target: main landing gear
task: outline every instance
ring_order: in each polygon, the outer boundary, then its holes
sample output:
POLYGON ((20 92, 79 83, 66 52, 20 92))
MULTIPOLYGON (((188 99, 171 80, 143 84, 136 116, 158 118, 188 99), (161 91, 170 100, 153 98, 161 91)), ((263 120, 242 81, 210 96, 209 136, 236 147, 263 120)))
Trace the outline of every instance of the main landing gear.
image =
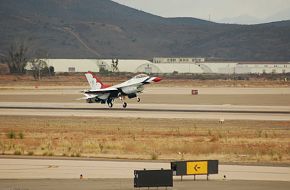
MULTIPOLYGON (((126 108, 128 104, 126 104, 128 103, 124 101, 125 97, 121 97, 123 96, 119 97, 119 98, 122 102, 123 103, 122 106, 124 108, 126 108)), ((107 102, 109 108, 112 108, 113 106, 113 104, 114 100, 110 99, 108 99, 107 102)), ((138 96, 137 98, 137 102, 140 102, 141 100, 138 96)))
POLYGON ((112 108, 113 107, 113 103, 111 102, 109 103, 108 104, 109 108, 112 108))
POLYGON ((113 107, 113 100, 112 99, 108 99, 107 102, 107 103, 110 109, 111 108, 113 107))

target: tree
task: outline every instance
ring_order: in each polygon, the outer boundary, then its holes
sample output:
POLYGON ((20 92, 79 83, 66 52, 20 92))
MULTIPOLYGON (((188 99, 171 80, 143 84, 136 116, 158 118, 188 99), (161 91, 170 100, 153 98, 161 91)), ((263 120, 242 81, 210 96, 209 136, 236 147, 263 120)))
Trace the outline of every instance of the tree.
POLYGON ((31 63, 31 67, 32 65, 31 69, 33 73, 34 78, 40 80, 42 76, 43 72, 47 67, 48 69, 47 63, 46 61, 39 59, 34 59, 30 61, 31 63))
POLYGON ((32 73, 34 77, 36 80, 40 80, 43 76, 54 76, 55 72, 54 71, 54 67, 50 66, 48 68, 48 62, 47 64, 48 58, 48 53, 46 50, 42 49, 38 49, 37 51, 33 52, 33 58, 30 59, 32 73))
POLYGON ((99 66, 99 73, 104 74, 108 74, 109 72, 106 68, 101 66, 100 68, 99 66))
POLYGON ((7 64, 11 73, 24 74, 25 72, 25 68, 29 59, 27 55, 28 48, 27 47, 24 43, 25 42, 16 42, 9 47, 7 55, 4 57, 3 62, 7 64))
POLYGON ((55 75, 54 68, 53 66, 49 66, 48 71, 48 75, 50 76, 54 76, 55 75))
POLYGON ((111 63, 112 71, 113 72, 119 72, 118 63, 119 62, 118 59, 112 59, 112 65, 111 63))

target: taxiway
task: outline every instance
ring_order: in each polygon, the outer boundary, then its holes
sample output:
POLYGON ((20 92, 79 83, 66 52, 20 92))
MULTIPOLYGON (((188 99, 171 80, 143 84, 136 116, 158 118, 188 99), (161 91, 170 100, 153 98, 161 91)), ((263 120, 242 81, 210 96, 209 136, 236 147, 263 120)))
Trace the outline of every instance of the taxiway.
MULTIPOLYGON (((153 169, 170 169, 170 162, 160 162, 124 161, 108 161, 86 160, 74 160, 40 159, 22 159, 0 158, 0 179, 75 179, 79 178, 81 174, 86 178, 112 179, 133 178, 134 170, 153 169)), ((220 180, 224 179, 224 175, 226 175, 226 179, 231 180, 254 180, 277 181, 290 181, 290 168, 288 167, 253 166, 225 165, 219 165, 219 174, 210 176, 210 179, 215 179, 220 180)), ((197 176, 197 179, 206 179, 206 176, 197 176)), ((192 179, 192 176, 186 176, 185 179, 192 179)))

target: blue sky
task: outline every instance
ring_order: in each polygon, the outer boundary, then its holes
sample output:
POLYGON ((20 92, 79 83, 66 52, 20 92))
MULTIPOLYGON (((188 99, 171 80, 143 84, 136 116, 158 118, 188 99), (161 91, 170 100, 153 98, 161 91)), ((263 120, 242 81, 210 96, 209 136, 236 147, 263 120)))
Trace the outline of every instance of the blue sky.
POLYGON ((283 20, 287 20, 290 19, 290 0, 113 0, 113 1, 147 12, 157 15, 165 17, 192 17, 199 18, 207 20, 211 19, 212 21, 233 23, 250 24, 283 20))

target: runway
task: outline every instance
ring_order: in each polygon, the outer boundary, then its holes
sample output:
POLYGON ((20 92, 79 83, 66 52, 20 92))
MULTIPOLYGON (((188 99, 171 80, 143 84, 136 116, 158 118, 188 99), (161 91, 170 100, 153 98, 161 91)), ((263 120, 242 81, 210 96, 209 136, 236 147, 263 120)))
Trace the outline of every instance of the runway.
MULTIPOLYGON (((84 178, 91 179, 91 178, 106 179, 116 179, 133 178, 133 170, 154 169, 170 169, 170 162, 155 162, 133 161, 108 161, 86 160, 74 160, 40 159, 22 159, 0 158, 0 179, 78 179, 81 173, 84 178)), ((275 181, 290 181, 290 168, 288 167, 251 166, 231 165, 219 165, 219 174, 210 176, 210 179, 222 180, 226 174, 226 180, 252 180, 275 181)), ((206 179, 206 176, 197 176, 197 179, 206 179)), ((185 176, 184 179, 192 179, 193 176, 185 176)), ((176 179, 180 179, 180 177, 176 177, 176 179)))
MULTIPOLYGON (((145 91, 144 89, 144 94, 159 94, 163 95, 172 94, 176 95, 181 94, 191 94, 191 89, 197 89, 200 95, 206 95, 210 94, 217 95, 235 95, 239 94, 250 95, 258 94, 265 95, 275 95, 273 94, 279 95, 283 94, 285 95, 290 94, 290 88, 285 87, 285 88, 254 88, 222 87, 211 87, 213 88, 205 87, 156 87, 146 86, 145 91)), ((81 94, 81 91, 90 88, 87 86, 41 86, 37 88, 31 87, 16 86, 10 87, 0 87, 0 94, 11 95, 19 94, 22 95, 26 95, 39 94, 44 95, 51 94, 49 95, 56 94, 81 94)))
MULTIPOLYGON (((191 95, 191 88, 163 87, 159 87, 157 88, 146 88, 142 94, 140 94, 141 104, 169 104, 192 105, 223 105, 228 104, 232 105, 265 106, 290 106, 290 90, 286 88, 213 88, 198 88, 200 94, 196 95, 191 95)), ((76 100, 82 97, 81 88, 78 89, 72 88, 56 89, 21 89, 0 89, 0 102, 38 102, 45 103, 43 102, 52 103, 84 103, 85 101, 76 100)), ((125 99, 130 104, 136 104, 136 99, 125 99)))
POLYGON ((120 117, 130 117, 153 118, 185 118, 208 119, 230 119, 253 120, 283 120, 287 121, 290 120, 290 107, 286 106, 248 106, 226 105, 186 105, 164 104, 129 104, 128 108, 124 109, 122 108, 121 104, 115 104, 113 109, 108 108, 107 105, 79 103, 47 103, 25 102, 0 102, 0 115, 26 115, 49 116, 78 116, 120 117))
MULTIPOLYGON (((9 190, 18 190, 23 189, 28 190, 57 190, 61 189, 78 190, 117 190, 133 190, 133 179, 85 179, 83 180, 75 179, 23 179, 21 180, 0 180, 0 189, 9 190)), ((167 189, 184 190, 200 189, 205 190, 229 190, 233 189, 238 190, 271 190, 275 189, 284 190, 288 190, 290 182, 272 181, 255 181, 233 180, 212 180, 208 181, 200 180, 199 181, 187 180, 179 181, 181 180, 174 180, 174 188, 168 188, 167 189)), ((159 188, 160 189, 165 189, 167 188, 159 188)))

